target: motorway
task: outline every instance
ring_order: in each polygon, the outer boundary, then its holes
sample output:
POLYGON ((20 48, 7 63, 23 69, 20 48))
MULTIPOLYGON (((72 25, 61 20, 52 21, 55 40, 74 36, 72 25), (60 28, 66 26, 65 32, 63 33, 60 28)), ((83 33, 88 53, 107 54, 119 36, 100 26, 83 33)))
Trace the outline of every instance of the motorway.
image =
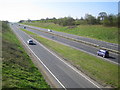
POLYGON ((40 43, 35 40, 34 40, 36 44, 37 45, 28 45, 26 41, 31 38, 30 36, 22 31, 14 24, 12 25, 10 25, 10 26, 16 35, 20 38, 21 42, 25 42, 24 43, 31 52, 32 53, 38 58, 40 62, 49 72, 54 78, 61 86, 61 87, 65 89, 74 88, 87 88, 85 89, 90 88, 101 88, 103 87, 96 82, 92 80, 88 77, 69 64, 63 60, 55 54, 45 47, 40 43))
MULTIPOLYGON (((91 47, 93 46, 88 45, 78 42, 68 39, 62 37, 52 34, 54 32, 48 33, 42 31, 40 30, 45 30, 47 29, 36 30, 30 27, 31 28, 27 27, 26 30, 30 31, 37 34, 46 38, 49 38, 50 39, 58 42, 66 45, 80 50, 90 54, 98 57, 99 58, 104 59, 102 60, 106 60, 112 62, 116 64, 118 64, 118 54, 112 53, 110 53, 110 57, 108 58, 103 58, 99 56, 97 56, 97 52, 99 49, 100 48, 91 47)), ((19 25, 21 26, 17 25, 15 25, 19 28, 23 28, 25 26, 23 25, 19 25)), ((37 26, 36 29, 38 28, 37 26)))
MULTIPOLYGON (((110 43, 98 40, 90 38, 79 36, 75 35, 62 32, 60 32, 52 30, 52 33, 63 36, 75 39, 76 40, 80 40, 93 44, 100 46, 98 47, 103 47, 109 49, 119 51, 120 51, 120 50, 118 50, 119 48, 118 47, 119 45, 118 44, 110 43)), ((46 31, 49 29, 45 29, 38 27, 26 25, 23 26, 29 27, 34 29, 43 30, 41 31, 46 31)), ((22 25, 22 24, 21 23, 21 25, 22 25)))

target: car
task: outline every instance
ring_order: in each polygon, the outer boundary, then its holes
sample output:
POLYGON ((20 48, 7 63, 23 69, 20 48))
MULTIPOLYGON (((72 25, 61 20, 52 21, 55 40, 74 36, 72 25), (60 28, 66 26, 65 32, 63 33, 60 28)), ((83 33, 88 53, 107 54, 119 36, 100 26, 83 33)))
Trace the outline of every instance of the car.
POLYGON ((97 55, 104 57, 104 58, 109 57, 109 52, 106 50, 99 50, 98 52, 97 50, 97 55))
POLYGON ((22 27, 25 29, 26 29, 26 27, 22 27))
POLYGON ((52 32, 52 30, 48 29, 49 32, 52 32))
POLYGON ((34 43, 32 39, 30 39, 26 42, 30 45, 33 45, 34 43))

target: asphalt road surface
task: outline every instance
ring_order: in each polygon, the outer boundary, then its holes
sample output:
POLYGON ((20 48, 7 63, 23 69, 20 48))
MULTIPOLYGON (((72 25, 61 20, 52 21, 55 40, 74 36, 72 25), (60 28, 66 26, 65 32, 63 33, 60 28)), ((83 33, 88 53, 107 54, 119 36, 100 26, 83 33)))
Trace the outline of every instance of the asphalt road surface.
MULTIPOLYGON (((72 38, 79 40, 80 40, 92 43, 100 46, 100 47, 104 47, 110 49, 118 51, 119 48, 117 47, 120 45, 116 44, 110 43, 98 40, 90 38, 83 37, 75 35, 62 32, 60 32, 52 30, 52 33, 56 33, 55 34, 64 36, 72 38)), ((25 26, 36 29, 46 31, 48 31, 48 29, 45 29, 37 27, 27 25, 23 25, 25 26)), ((22 25, 22 24, 21 23, 21 25, 22 25)))
MULTIPOLYGON (((88 45, 78 42, 71 40, 61 37, 48 33, 43 32, 39 30, 35 30, 31 28, 27 27, 26 30, 30 31, 37 34, 41 36, 43 36, 50 39, 61 43, 72 47, 83 51, 96 56, 104 60, 106 60, 112 62, 116 64, 118 64, 118 54, 112 53, 109 54, 111 55, 107 58, 105 58, 98 56, 97 55, 97 51, 100 49, 91 46, 89 45, 88 45)), ((18 28, 22 28, 25 26, 22 25, 20 26, 16 24, 16 25, 18 28)), ((41 30, 45 30, 47 29, 43 29, 41 30)), ((38 28, 37 26, 36 29, 38 28)), ((51 33, 53 33, 52 31, 51 33)))
POLYGON ((38 42, 35 40, 33 41, 37 44, 35 45, 29 45, 27 44, 27 40, 31 38, 28 34, 26 34, 18 28, 17 29, 16 25, 10 25, 12 29, 15 33, 21 40, 21 41, 25 43, 25 44, 31 51, 35 56, 39 58, 40 62, 42 62, 46 68, 52 75, 55 79, 57 81, 58 81, 62 88, 68 89, 69 88, 87 88, 85 89, 90 88, 98 88, 98 89, 102 87, 102 86, 97 83, 86 76, 72 66, 64 61, 59 57, 57 56, 42 45, 38 42))

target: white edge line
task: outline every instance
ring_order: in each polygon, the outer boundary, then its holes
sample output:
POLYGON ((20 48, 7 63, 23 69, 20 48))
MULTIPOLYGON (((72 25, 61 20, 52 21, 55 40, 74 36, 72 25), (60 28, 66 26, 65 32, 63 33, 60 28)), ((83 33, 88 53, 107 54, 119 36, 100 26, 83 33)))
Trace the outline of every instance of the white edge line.
MULTIPOLYGON (((56 57, 68 66, 76 72, 86 79, 98 88, 101 88, 98 86, 85 76, 74 68, 63 60, 55 54, 48 49, 44 46, 41 44, 39 44, 53 55, 56 57)), ((36 41, 35 38, 34 40, 36 41)), ((38 43, 39 43, 39 42, 38 41, 38 43)))
MULTIPOLYGON (((57 78, 50 70, 51 69, 48 69, 46 65, 42 62, 40 58, 38 58, 38 57, 30 48, 19 35, 16 33, 21 40, 23 41, 26 46, 28 46, 28 47, 30 50, 37 58, 41 63, 49 72, 57 81, 65 90, 67 90, 65 87, 57 78)), ((26 32, 25 34, 27 35, 26 32)), ((29 37, 30 37, 30 36, 29 35, 29 37)), ((34 38, 34 40, 35 40, 35 39, 34 38)))
MULTIPOLYGON (((40 36, 40 37, 47 38, 49 40, 51 40, 58 43, 62 44, 66 46, 68 46, 81 51, 89 54, 97 57, 105 61, 107 61, 114 64, 120 65, 119 63, 115 62, 105 58, 103 58, 94 54, 93 54, 82 49, 77 48, 73 46, 60 42, 47 37, 43 36, 44 35, 40 35, 36 33, 34 34, 36 34, 40 36)), ((94 47, 93 46, 93 48, 94 48, 94 47)))
MULTIPOLYGON (((97 46, 99 45, 93 43, 82 40, 79 40, 68 36, 60 35, 58 36, 60 36, 68 38, 79 41, 93 45, 95 45, 92 47, 97 46)), ((36 29, 37 28, 33 26, 24 25, 22 26, 26 26, 30 28, 36 29)), ((103 48, 109 49, 107 50, 111 50, 114 51, 112 50, 119 52, 117 50, 111 49, 104 47, 103 48)), ((38 29, 36 30, 40 30, 41 31, 39 27, 37 27, 38 29)), ((119 46, 109 45, 112 46, 117 47, 119 46)), ((52 34, 59 35, 55 33, 54 33, 52 34)), ((110 44, 108 43, 107 41, 108 45, 110 44)), ((45 32, 47 32, 46 30, 45 32)), ((101 46, 100 48, 102 48, 101 46)), ((54 30, 53 29, 53 31, 54 31, 54 30)), ((103 42, 104 42, 104 41, 103 40, 103 42)))
MULTIPOLYGON (((72 46, 58 41, 53 40, 44 36, 42 36, 40 37, 46 38, 53 41, 57 42, 70 47, 77 49, 89 54, 97 57, 105 61, 107 61, 114 64, 120 65, 119 63, 115 62, 105 58, 100 57, 96 55, 86 51, 72 46)), ((38 33, 37 35, 39 35, 38 33)), ((93 48, 95 48, 94 46, 93 48)), ((18 29, 19 29, 19 28, 18 27, 18 29)), ((29 30, 28 29, 28 31, 29 31, 29 30)), ((35 32, 35 34, 36 34, 36 33, 35 32)), ((86 44, 85 43, 85 45, 86 45, 86 44)))
POLYGON ((88 78, 78 71, 67 63, 55 54, 48 49, 36 40, 24 32, 24 33, 30 37, 38 43, 45 49, 50 52, 50 53, 56 57, 68 66, 72 69, 83 77, 90 82, 95 86, 98 88, 101 88, 93 82, 88 78))
MULTIPOLYGON (((58 35, 61 37, 65 38, 63 37, 69 38, 75 40, 80 41, 91 44, 96 46, 98 45, 90 42, 87 42, 83 40, 78 40, 74 38, 72 38, 68 36, 58 35)), ((111 49, 104 47, 100 46, 102 47, 98 47, 104 49, 111 50, 111 52, 112 53, 116 55, 119 55, 117 53, 113 53, 112 51, 115 51, 116 52, 116 50, 111 49)), ((37 29, 35 27, 26 25, 22 25, 25 26, 26 26, 33 29, 37 29)), ((109 61, 113 63, 115 64, 119 64, 113 61, 109 61)), ((40 30, 39 26, 38 28, 37 26, 38 29, 36 30, 42 31, 44 30, 40 30)), ((90 45, 87 44, 83 44, 88 46, 90 45)), ((59 34, 54 33, 53 34, 57 35, 59 34)), ((93 48, 97 48, 95 47, 93 46, 93 48)), ((109 60, 108 58, 107 60, 108 62, 109 60)), ((51 34, 50 31, 49 34, 51 34)), ((47 32, 46 30, 45 32, 47 32)), ((117 52, 118 52, 118 51, 117 50, 117 52)))

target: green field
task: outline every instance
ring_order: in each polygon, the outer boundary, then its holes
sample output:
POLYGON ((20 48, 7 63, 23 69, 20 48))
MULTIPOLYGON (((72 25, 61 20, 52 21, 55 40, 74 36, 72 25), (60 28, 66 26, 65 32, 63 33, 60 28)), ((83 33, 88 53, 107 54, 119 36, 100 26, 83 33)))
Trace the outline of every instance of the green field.
POLYGON ((22 46, 22 45, 14 34, 10 29, 8 25, 7 24, 3 22, 2 28, 2 32, 3 36, 2 43, 2 88, 8 88, 6 89, 12 88, 16 89, 18 88, 23 89, 27 90, 26 89, 30 90, 37 89, 45 88, 50 89, 50 86, 47 84, 42 75, 36 67, 35 67, 30 58, 25 51, 22 46))
POLYGON ((113 87, 119 87, 120 84, 118 84, 118 66, 109 62, 108 62, 96 57, 83 52, 72 48, 55 42, 41 37, 36 34, 31 32, 24 29, 20 29, 22 30, 29 34, 34 38, 36 39, 41 43, 47 47, 55 52, 64 59, 72 64, 83 72, 85 73, 92 78, 98 82, 105 86, 108 85, 112 86, 113 87))
POLYGON ((44 28, 49 29, 47 28, 54 30, 67 33, 73 34, 85 37, 93 38, 95 39, 104 41, 118 44, 118 28, 116 27, 107 27, 100 25, 85 25, 71 26, 64 26, 64 27, 57 24, 51 23, 42 23, 37 21, 37 22, 26 23, 22 23, 25 24, 35 26, 44 28))

